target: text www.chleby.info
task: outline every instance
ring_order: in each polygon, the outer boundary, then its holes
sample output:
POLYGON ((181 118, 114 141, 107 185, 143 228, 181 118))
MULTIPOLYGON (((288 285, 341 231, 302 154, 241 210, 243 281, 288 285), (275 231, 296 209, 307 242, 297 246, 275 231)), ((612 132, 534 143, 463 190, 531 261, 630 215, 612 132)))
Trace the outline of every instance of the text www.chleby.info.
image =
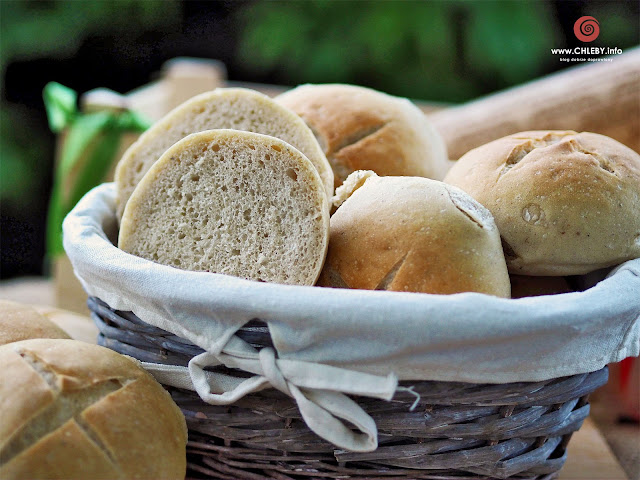
POLYGON ((564 62, 583 62, 587 61, 592 62, 611 62, 613 58, 603 58, 598 56, 605 55, 618 55, 622 54, 622 49, 617 47, 600 47, 590 46, 588 47, 562 48, 552 48, 550 52, 554 55, 560 55, 559 61, 564 62))

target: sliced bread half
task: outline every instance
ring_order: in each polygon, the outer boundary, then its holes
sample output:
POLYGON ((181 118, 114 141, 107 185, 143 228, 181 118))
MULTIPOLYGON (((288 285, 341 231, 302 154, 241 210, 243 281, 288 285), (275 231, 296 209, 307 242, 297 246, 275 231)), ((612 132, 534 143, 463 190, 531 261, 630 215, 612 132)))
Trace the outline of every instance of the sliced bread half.
POLYGON ((253 90, 238 88, 225 89, 221 88, 198 95, 177 107, 156 123, 139 138, 125 153, 117 165, 115 176, 118 193, 117 206, 118 219, 122 216, 126 203, 137 184, 155 161, 173 144, 190 134, 213 129, 231 129, 247 131, 273 136, 281 139, 298 149, 310 160, 317 170, 329 197, 333 194, 333 172, 314 135, 301 118, 285 107, 272 100, 267 96, 253 90))
POLYGON ((119 247, 126 252, 163 264, 183 269, 227 274, 248 279, 287 284, 313 285, 319 275, 326 255, 329 232, 329 210, 327 198, 320 176, 310 161, 294 147, 276 138, 254 133, 232 130, 213 130, 190 135, 172 146, 150 168, 133 192, 123 214, 119 236, 119 247))

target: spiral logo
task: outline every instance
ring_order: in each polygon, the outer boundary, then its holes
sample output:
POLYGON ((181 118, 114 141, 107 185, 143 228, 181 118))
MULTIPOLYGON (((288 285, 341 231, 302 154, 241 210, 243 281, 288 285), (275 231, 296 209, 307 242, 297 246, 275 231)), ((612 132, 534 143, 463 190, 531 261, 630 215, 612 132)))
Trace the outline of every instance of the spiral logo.
POLYGON ((591 42, 595 40, 599 35, 599 24, 595 17, 589 16, 583 16, 576 21, 574 25, 574 34, 580 41, 585 42, 591 42))

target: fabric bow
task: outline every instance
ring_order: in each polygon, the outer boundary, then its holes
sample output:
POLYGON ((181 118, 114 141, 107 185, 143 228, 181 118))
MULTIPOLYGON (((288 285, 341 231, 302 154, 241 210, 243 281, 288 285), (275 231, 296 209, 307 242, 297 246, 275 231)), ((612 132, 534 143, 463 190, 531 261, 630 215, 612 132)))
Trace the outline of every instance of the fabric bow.
POLYGON ((374 451, 378 447, 377 428, 373 419, 353 400, 349 398, 347 394, 390 400, 399 388, 397 377, 392 374, 385 376, 372 375, 316 363, 279 359, 273 349, 268 347, 258 351, 234 335, 220 352, 205 352, 191 359, 187 368, 178 366, 142 362, 142 366, 163 384, 196 391, 204 402, 216 405, 232 404, 249 393, 272 387, 288 395, 294 399, 307 426, 320 437, 339 447, 350 451, 367 452, 374 451), (216 372, 206 371, 205 367, 220 365, 255 374, 249 378, 239 378, 216 372), (353 430, 340 420, 345 420, 358 431, 353 430))
POLYGON ((54 176, 54 183, 48 212, 46 241, 48 255, 52 257, 64 252, 62 241, 62 221, 66 215, 87 191, 104 181, 119 148, 121 136, 127 132, 143 132, 151 126, 152 122, 141 114, 127 109, 82 113, 77 110, 77 92, 55 82, 50 82, 44 87, 43 98, 50 128, 55 133, 60 133, 66 129, 66 134, 54 176))

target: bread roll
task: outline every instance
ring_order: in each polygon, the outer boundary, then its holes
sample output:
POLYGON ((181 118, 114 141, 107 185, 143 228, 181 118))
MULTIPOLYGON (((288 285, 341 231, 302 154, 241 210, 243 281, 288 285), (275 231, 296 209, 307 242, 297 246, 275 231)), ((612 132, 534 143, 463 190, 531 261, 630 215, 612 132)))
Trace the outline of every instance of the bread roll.
POLYGON ((254 133, 231 130, 212 130, 188 136, 169 149, 151 168, 137 186, 128 203, 122 218, 118 246, 125 251, 150 260, 182 269, 220 273, 256 280, 288 284, 313 285, 319 274, 326 254, 329 226, 328 201, 318 172, 304 155, 282 140, 254 133))
POLYGON ((117 188, 117 214, 120 219, 126 203, 137 184, 155 161, 173 144, 190 134, 210 129, 234 129, 254 132, 277 137, 292 145, 303 153, 317 169, 329 198, 333 193, 333 172, 313 134, 299 117, 265 95, 252 90, 236 88, 216 90, 198 95, 177 107, 156 123, 137 140, 125 153, 116 168, 115 177, 117 188))
POLYGON ((34 308, 50 321, 69 334, 72 339, 83 341, 87 343, 96 344, 100 331, 90 317, 74 312, 45 305, 35 305, 34 308))
POLYGON ((33 338, 51 338, 68 339, 69 335, 64 331, 31 306, 6 300, 0 300, 0 345, 33 338))
POLYGON ((300 115, 315 134, 334 172, 335 187, 341 185, 350 173, 357 170, 371 170, 380 175, 421 176, 441 180, 450 166, 445 145, 439 134, 431 125, 421 110, 408 100, 392 96, 367 88, 349 85, 328 84, 324 85, 303 85, 276 97, 276 101, 300 115))
POLYGON ((186 449, 187 431, 184 417, 167 392, 147 373, 130 359, 103 347, 72 340, 35 339, 0 346, 0 408, 2 415, 0 426, 0 479, 144 479, 157 478, 183 480, 186 472, 186 449))
POLYGON ((491 211, 502 236, 509 270, 513 273, 527 275, 578 275, 640 257, 640 155, 611 138, 592 133, 578 133, 570 131, 533 131, 511 135, 477 148, 465 154, 449 172, 444 181, 464 190, 491 211))
POLYGON ((504 297, 510 297, 509 279, 497 229, 489 212, 462 191, 438 181, 417 177, 378 177, 371 171, 366 179, 361 172, 357 172, 345 182, 345 188, 356 189, 331 217, 331 231, 329 251, 318 285, 335 287, 448 294, 473 291, 504 297))

